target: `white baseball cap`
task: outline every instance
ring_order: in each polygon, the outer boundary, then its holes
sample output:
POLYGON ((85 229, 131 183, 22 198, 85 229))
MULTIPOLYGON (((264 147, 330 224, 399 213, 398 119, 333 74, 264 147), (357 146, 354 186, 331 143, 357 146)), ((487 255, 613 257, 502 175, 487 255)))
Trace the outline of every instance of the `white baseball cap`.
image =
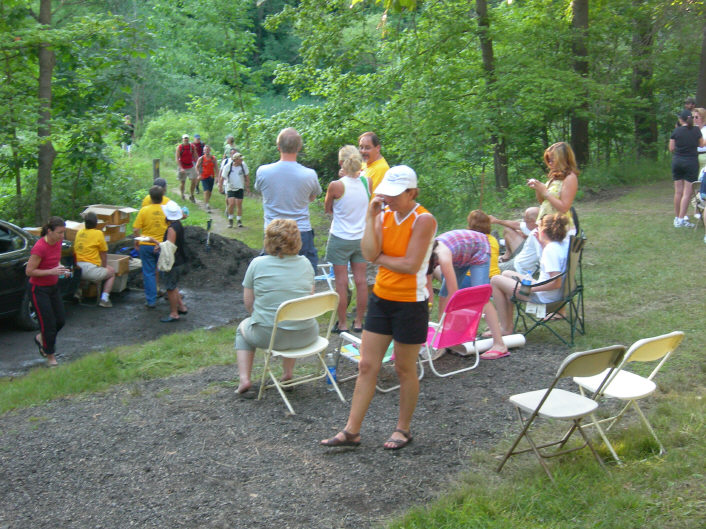
POLYGON ((414 170, 405 165, 399 165, 388 169, 381 183, 376 187, 374 193, 389 196, 396 196, 408 189, 417 188, 417 176, 414 170))

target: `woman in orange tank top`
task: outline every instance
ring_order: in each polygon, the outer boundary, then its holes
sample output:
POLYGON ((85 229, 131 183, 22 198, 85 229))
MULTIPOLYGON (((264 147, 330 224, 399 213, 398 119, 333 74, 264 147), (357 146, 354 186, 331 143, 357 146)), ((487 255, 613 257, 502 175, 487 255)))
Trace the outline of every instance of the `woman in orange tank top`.
POLYGON ((367 211, 365 232, 361 244, 362 256, 380 267, 373 292, 370 296, 360 349, 361 357, 350 413, 345 428, 335 436, 321 441, 322 445, 329 447, 344 446, 356 446, 360 444, 360 428, 374 394, 378 373, 390 342, 394 340, 395 367, 400 383, 400 405, 398 421, 393 433, 383 445, 385 449, 396 450, 404 447, 412 441, 410 426, 419 391, 416 361, 421 346, 426 340, 428 325, 428 312, 426 282, 426 271, 437 226, 436 221, 430 213, 415 201, 418 194, 416 173, 408 166, 397 166, 388 170, 375 192, 367 211))
POLYGON ((203 192, 204 203, 208 212, 212 211, 209 204, 214 182, 215 169, 217 162, 216 157, 211 154, 211 149, 209 145, 204 145, 204 154, 196 161, 196 170, 200 176, 200 180, 204 193, 203 192))

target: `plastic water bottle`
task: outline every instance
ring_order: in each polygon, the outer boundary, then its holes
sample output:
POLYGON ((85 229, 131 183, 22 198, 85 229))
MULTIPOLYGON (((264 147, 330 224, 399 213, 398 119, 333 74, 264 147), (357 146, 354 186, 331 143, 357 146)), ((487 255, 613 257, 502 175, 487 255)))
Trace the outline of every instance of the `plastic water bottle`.
MULTIPOLYGON (((327 352, 325 359, 326 366, 333 379, 337 381, 336 369, 336 358, 333 352, 327 352)), ((330 391, 334 390, 333 386, 328 376, 326 378, 327 389, 330 391)))
POLYGON ((531 289, 532 281, 528 276, 530 275, 530 272, 526 272, 525 278, 524 276, 521 281, 521 285, 519 290, 519 294, 526 297, 529 297, 531 293, 531 289))

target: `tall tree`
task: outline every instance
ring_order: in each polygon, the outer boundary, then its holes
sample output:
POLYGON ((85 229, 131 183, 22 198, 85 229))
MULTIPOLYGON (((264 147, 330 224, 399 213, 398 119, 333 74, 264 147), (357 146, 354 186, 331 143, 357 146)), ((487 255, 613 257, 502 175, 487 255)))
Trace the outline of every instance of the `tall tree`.
POLYGON ((704 22, 702 32, 702 41, 700 57, 700 62, 696 95, 697 107, 706 108, 706 22, 704 22))
POLYGON ((635 16, 632 43, 633 68, 632 77, 632 87, 636 100, 634 112, 634 124, 636 148, 638 156, 644 156, 653 160, 657 160, 658 150, 657 145, 658 137, 656 107, 654 93, 652 52, 653 54, 654 24, 646 0, 633 0, 633 4, 635 16))
POLYGON ((56 154, 51 137, 52 74, 55 64, 55 57, 54 50, 49 40, 52 18, 52 0, 41 0, 39 13, 37 18, 42 30, 47 38, 39 43, 38 52, 38 65, 39 69, 38 84, 39 113, 37 130, 39 139, 36 204, 35 205, 35 222, 40 225, 48 219, 51 209, 51 198, 52 184, 51 175, 52 167, 56 154))
MULTIPOLYGON (((490 19, 488 15, 487 0, 476 0, 476 11, 478 18, 478 30, 483 66, 490 95, 494 93, 497 82, 495 70, 495 64, 492 40, 490 36, 490 19)), ((505 138, 499 131, 503 113, 497 108, 498 112, 493 113, 490 142, 493 149, 494 172, 496 187, 500 189, 505 189, 509 186, 506 147, 505 138)))
MULTIPOLYGON (((572 19, 571 23, 573 36, 572 43, 574 58, 573 69, 581 79, 588 79, 589 67, 587 40, 587 34, 589 23, 589 0, 572 0, 572 19)), ((579 165, 583 166, 589 161, 589 96, 587 90, 583 90, 583 96, 571 116, 571 143, 579 165)))

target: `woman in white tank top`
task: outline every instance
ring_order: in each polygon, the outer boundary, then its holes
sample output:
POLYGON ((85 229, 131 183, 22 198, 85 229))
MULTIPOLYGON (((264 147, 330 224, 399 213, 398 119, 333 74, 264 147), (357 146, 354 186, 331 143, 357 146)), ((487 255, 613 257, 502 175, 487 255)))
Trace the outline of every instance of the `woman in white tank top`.
POLYGON ((333 265, 336 289, 339 295, 338 320, 333 332, 349 331, 346 317, 348 301, 348 266, 350 262, 356 288, 356 314, 353 324, 353 331, 362 333, 362 322, 367 306, 367 298, 366 261, 363 257, 360 248, 360 242, 364 233, 366 213, 370 196, 370 182, 368 178, 359 176, 362 163, 362 158, 357 148, 351 145, 346 145, 339 150, 339 163, 341 167, 341 178, 330 183, 325 200, 325 211, 333 216, 327 245, 326 260, 333 265))

